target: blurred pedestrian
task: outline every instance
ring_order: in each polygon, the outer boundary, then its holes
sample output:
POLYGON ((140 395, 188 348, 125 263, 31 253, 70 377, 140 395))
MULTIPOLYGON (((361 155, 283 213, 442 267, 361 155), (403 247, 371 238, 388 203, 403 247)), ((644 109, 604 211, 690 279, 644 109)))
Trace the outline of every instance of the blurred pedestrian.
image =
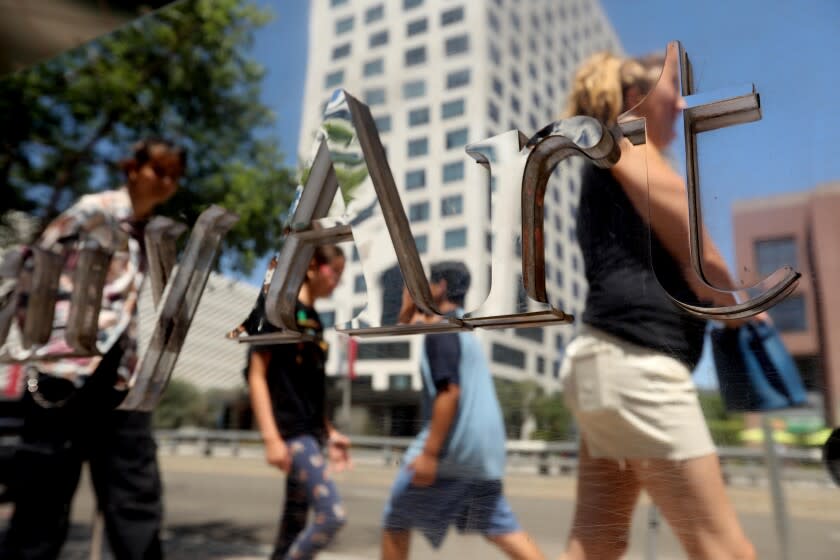
MULTIPOLYGON (((338 284, 345 265, 345 258, 339 247, 330 245, 317 247, 298 295, 295 314, 298 328, 309 340, 294 343, 253 346, 248 377, 253 411, 264 441, 267 463, 286 473, 286 493, 272 559, 309 559, 325 548, 346 522, 346 514, 336 486, 328 473, 322 447, 327 444, 329 458, 335 470, 340 471, 350 466, 349 448, 350 440, 335 429, 327 418, 326 405, 326 377, 325 368, 328 346, 324 340, 322 323, 314 306, 316 300, 330 295, 338 284), (307 516, 310 509, 314 511, 312 522, 307 525, 307 516)), ((277 331, 261 314, 264 304, 264 291, 258 299, 256 316, 253 312, 246 321, 249 330, 264 334, 277 331)))
POLYGON ((145 272, 144 227, 155 208, 173 196, 185 169, 186 157, 184 150, 163 139, 152 138, 138 142, 122 165, 127 183, 119 189, 84 196, 49 225, 36 244, 44 250, 62 252, 66 257, 56 305, 53 332, 46 348, 55 353, 72 350, 63 342, 72 291, 82 288, 73 284, 73 269, 77 262, 76 243, 86 236, 116 243, 107 276, 99 319, 98 340, 111 348, 101 357, 78 357, 28 364, 21 446, 15 458, 12 492, 14 511, 0 553, 2 559, 57 559, 67 535, 71 502, 77 486, 83 462, 88 461, 99 510, 103 513, 107 538, 116 559, 161 559, 162 490, 149 412, 115 410, 127 393, 128 384, 137 363, 137 302, 145 272))
MULTIPOLYGON (((503 484, 506 456, 504 421, 491 374, 480 342, 471 332, 428 334, 424 338, 421 365, 425 411, 424 427, 406 453, 385 510, 381 553, 384 560, 399 560, 408 558, 411 530, 419 530, 436 549, 441 545, 450 526, 455 526, 461 533, 476 533, 485 537, 511 558, 526 560, 544 558, 530 536, 522 530, 504 495, 503 484)), ((462 317, 465 297, 470 284, 470 274, 462 262, 443 262, 431 266, 431 289, 437 309, 448 316, 462 317)), ((410 297, 406 295, 399 315, 402 321, 432 321, 418 313, 410 297)))
MULTIPOLYGON (((703 301, 719 305, 734 305, 734 297, 699 283, 689 261, 687 197, 685 183, 668 162, 664 153, 674 138, 674 122, 686 105, 680 94, 676 47, 666 57, 623 58, 603 52, 592 56, 577 71, 569 100, 568 115, 589 115, 612 127, 621 115, 646 118, 646 144, 635 146, 623 139, 619 162, 611 170, 584 164, 578 216, 577 231, 589 287, 580 333, 568 346, 561 370, 564 396, 581 430, 576 511, 565 558, 607 560, 622 557, 627 550, 632 514, 641 490, 645 490, 666 518, 690 558, 717 560, 754 558, 753 547, 744 534, 724 486, 716 450, 709 433, 690 373, 702 351, 705 322, 680 311, 669 298, 663 286, 677 299, 698 305, 703 301)), ((732 286, 724 260, 709 239, 702 255, 706 277, 718 286, 732 286)))

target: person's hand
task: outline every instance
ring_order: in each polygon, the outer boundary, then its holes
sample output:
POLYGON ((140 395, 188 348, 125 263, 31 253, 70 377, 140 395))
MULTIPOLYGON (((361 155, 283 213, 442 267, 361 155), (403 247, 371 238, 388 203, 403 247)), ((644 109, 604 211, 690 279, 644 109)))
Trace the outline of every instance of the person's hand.
POLYGON ((423 452, 409 465, 409 469, 413 471, 412 485, 423 487, 431 486, 435 482, 438 465, 438 457, 423 452))
POLYGON ((288 474, 291 467, 291 455, 287 446, 282 439, 266 441, 265 448, 266 459, 269 464, 288 474))
POLYGON ((330 434, 328 440, 328 457, 331 464, 331 469, 336 472, 340 472, 352 468, 352 462, 349 451, 351 444, 350 438, 334 429, 330 434))
POLYGON ((398 323, 403 324, 408 324, 412 322, 414 317, 417 312, 417 308, 415 303, 406 287, 405 286, 402 292, 401 307, 398 316, 398 323))

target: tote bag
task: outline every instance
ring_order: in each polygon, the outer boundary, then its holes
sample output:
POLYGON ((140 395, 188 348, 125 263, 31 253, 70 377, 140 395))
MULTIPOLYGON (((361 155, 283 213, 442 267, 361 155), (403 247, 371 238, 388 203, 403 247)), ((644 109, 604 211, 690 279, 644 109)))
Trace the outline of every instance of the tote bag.
POLYGON ((745 324, 737 328, 713 327, 710 331, 713 358, 721 394, 728 411, 753 411, 757 412, 791 408, 806 405, 807 395, 797 367, 775 328, 769 324, 757 322, 745 324))

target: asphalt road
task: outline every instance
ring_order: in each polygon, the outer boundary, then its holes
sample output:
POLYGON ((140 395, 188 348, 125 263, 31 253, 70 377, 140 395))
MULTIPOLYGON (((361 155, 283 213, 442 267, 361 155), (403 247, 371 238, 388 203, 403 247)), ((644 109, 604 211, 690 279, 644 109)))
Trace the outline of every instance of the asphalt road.
MULTIPOLYGON (((166 491, 166 528, 164 536, 169 559, 181 560, 203 558, 238 560, 266 557, 273 537, 284 486, 282 475, 265 465, 260 458, 214 458, 163 455, 161 459, 166 491)), ((336 477, 350 516, 348 524, 322 559, 327 560, 373 559, 377 557, 381 509, 397 470, 367 462, 336 477)), ((571 518, 574 494, 573 478, 513 474, 505 481, 508 495, 523 527, 529 531, 550 558, 556 558, 563 548, 571 518)), ((790 513, 793 558, 836 560, 840 546, 840 489, 792 484, 785 489, 790 513)), ((759 559, 780 558, 769 492, 764 488, 734 488, 730 492, 747 531, 757 548, 759 559)), ((661 524, 653 542, 647 528, 648 504, 644 500, 636 510, 629 559, 644 559, 648 545, 654 544, 657 560, 669 560, 684 557, 667 525, 661 524)), ((494 559, 503 557, 481 539, 450 533, 442 548, 434 552, 422 538, 414 538, 411 558, 494 559)), ((71 537, 61 559, 68 560, 88 558, 93 507, 89 486, 84 481, 73 508, 71 537)), ((0 508, 0 519, 9 514, 10 508, 0 508)))

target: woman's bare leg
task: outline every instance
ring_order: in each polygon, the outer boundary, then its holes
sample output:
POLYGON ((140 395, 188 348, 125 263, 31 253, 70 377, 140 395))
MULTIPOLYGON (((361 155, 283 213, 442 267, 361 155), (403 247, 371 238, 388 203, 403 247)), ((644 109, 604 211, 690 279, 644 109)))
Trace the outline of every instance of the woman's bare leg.
POLYGON ((681 542, 689 558, 696 560, 753 560, 755 556, 754 548, 744 534, 733 506, 726 492, 717 455, 712 454, 683 461, 672 461, 660 459, 629 461, 639 481, 658 507, 681 542))
POLYGON ((590 457, 585 443, 582 439, 579 453, 576 509, 572 528, 566 552, 561 558, 568 560, 609 560, 621 558, 628 546, 629 534, 633 512, 640 490, 640 485, 630 465, 620 465, 616 460, 606 459, 598 459, 590 457))

